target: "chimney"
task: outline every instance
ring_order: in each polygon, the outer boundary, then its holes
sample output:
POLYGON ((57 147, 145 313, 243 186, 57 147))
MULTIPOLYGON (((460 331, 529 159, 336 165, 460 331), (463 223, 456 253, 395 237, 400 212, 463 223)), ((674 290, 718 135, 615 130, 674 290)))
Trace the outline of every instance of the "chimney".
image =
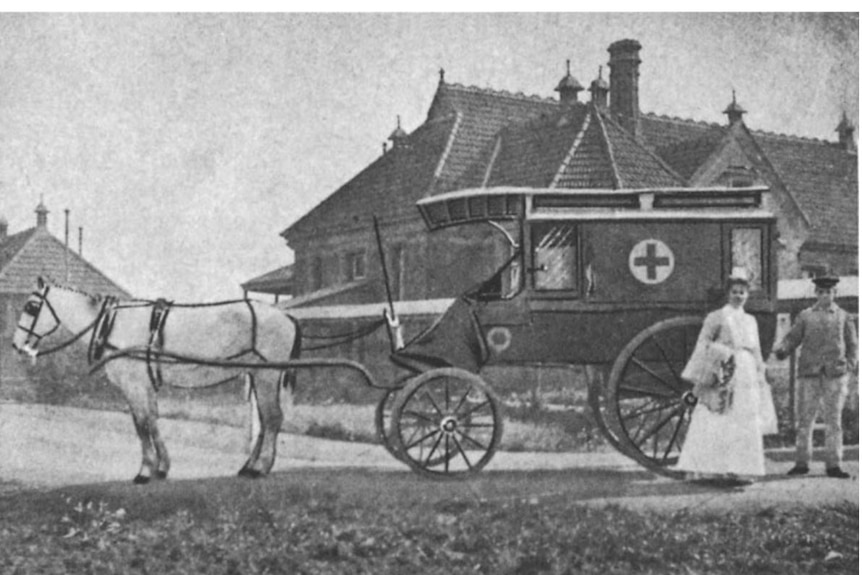
POLYGON ((8 236, 8 222, 4 216, 0 215, 0 243, 4 242, 8 236))
POLYGON ((596 107, 603 108, 607 108, 607 104, 609 89, 609 85, 602 77, 602 66, 599 66, 597 78, 591 82, 590 86, 591 100, 596 107))
POLYGON ((748 112, 737 103, 736 98, 735 89, 733 92, 732 101, 723 112, 728 118, 728 126, 742 121, 743 115, 748 112))
POLYGON ((848 152, 856 152, 857 148, 853 136, 855 128, 848 118, 845 111, 842 116, 842 120, 841 121, 836 129, 839 135, 839 146, 848 152))
POLYGON ((49 211, 44 204, 42 197, 40 195, 40 202, 37 206, 35 211, 37 215, 37 227, 42 228, 47 228, 47 216, 49 211))
POLYGON ((567 71, 565 76, 560 81, 555 89, 560 95, 560 104, 566 106, 576 104, 578 101, 578 93, 584 89, 579 82, 571 75, 570 68, 570 60, 566 60, 567 71))
POLYGON ((624 39, 611 44, 608 49, 610 56, 610 111, 614 118, 628 131, 636 137, 640 137, 639 104, 639 65, 641 61, 639 57, 640 43, 632 39, 624 39))

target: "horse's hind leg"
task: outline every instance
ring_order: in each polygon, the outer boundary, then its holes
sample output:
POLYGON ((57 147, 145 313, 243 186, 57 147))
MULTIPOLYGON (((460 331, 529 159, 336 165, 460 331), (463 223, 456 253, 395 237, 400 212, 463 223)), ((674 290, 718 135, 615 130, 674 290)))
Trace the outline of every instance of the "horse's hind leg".
POLYGON ((251 392, 255 394, 260 422, 260 431, 248 460, 240 471, 238 475, 249 477, 257 477, 268 474, 274 464, 276 454, 277 436, 283 421, 283 415, 280 404, 280 389, 281 379, 275 371, 263 369, 250 378, 251 384, 251 392))

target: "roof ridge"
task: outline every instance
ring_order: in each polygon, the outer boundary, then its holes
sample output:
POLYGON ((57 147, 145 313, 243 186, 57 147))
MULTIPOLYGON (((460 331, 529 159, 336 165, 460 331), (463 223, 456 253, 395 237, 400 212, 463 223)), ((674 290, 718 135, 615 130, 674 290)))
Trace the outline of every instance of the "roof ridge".
POLYGON ((559 181, 567 169, 577 150, 578 150, 587 130, 591 124, 592 114, 588 111, 584 116, 581 127, 570 146, 550 184, 549 188, 556 188, 559 181))
POLYGON ((832 142, 826 139, 803 136, 760 130, 749 129, 754 135, 777 139, 783 139, 791 141, 796 141, 808 143, 827 144, 837 144, 837 142, 832 142))
MULTIPOLYGON (((821 138, 810 137, 750 128, 752 134, 765 137, 794 141, 823 144, 834 144, 835 142, 821 138)), ((663 114, 657 114, 653 112, 648 112, 641 115, 650 117, 654 119, 707 127, 722 128, 726 128, 726 125, 716 122, 710 122, 685 118, 663 114)))
POLYGON ((605 123, 605 119, 601 113, 594 109, 597 121, 601 131, 604 144, 604 149, 608 156, 610 162, 612 174, 617 189, 623 188, 623 183, 616 160, 605 123))
MULTIPOLYGON (((630 133, 618 123, 609 114, 605 117, 603 113, 597 110, 597 115, 601 116, 603 129, 605 129, 605 121, 609 121, 623 134, 623 138, 625 138, 632 142, 633 144, 659 164, 660 167, 672 178, 676 180, 679 184, 683 186, 687 183, 685 178, 683 177, 657 154, 647 146, 637 137, 630 133)), ((608 138, 608 146, 610 150, 611 143, 608 138)), ((607 131, 605 135, 607 139, 607 131)))
POLYGON ((444 83, 445 88, 452 88, 467 92, 484 94, 524 101, 546 103, 558 105, 560 103, 552 97, 545 97, 537 95, 530 95, 520 91, 514 92, 503 90, 498 90, 491 88, 484 88, 473 85, 467 85, 459 83, 444 83))

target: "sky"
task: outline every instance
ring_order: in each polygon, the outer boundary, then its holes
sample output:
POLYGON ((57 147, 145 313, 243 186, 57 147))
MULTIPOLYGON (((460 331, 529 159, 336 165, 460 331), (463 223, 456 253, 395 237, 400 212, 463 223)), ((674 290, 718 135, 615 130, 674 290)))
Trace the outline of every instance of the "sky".
POLYGON ((835 141, 842 112, 858 127, 859 91, 858 15, 802 13, 541 13, 326 13, 133 13, 0 13, 0 215, 8 220, 10 234, 34 226, 39 199, 49 208, 49 231, 64 240, 64 209, 70 209, 71 248, 78 250, 78 227, 83 228, 83 256, 134 296, 192 302, 242 297, 241 283, 294 260, 280 233, 373 161, 401 115, 402 127, 412 133, 424 120, 443 68, 446 81, 551 98, 570 58, 572 73, 585 87, 608 62, 607 46, 618 39, 633 38, 641 42, 640 103, 642 111, 718 123, 734 89, 749 128, 835 141))

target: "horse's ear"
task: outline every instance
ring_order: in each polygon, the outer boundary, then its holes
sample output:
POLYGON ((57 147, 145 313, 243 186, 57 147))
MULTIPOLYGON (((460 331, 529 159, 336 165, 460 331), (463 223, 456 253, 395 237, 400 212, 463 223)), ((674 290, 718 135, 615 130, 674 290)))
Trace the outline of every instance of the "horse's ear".
POLYGON ((45 286, 45 281, 42 276, 38 276, 37 279, 37 286, 40 290, 44 288, 45 286))

